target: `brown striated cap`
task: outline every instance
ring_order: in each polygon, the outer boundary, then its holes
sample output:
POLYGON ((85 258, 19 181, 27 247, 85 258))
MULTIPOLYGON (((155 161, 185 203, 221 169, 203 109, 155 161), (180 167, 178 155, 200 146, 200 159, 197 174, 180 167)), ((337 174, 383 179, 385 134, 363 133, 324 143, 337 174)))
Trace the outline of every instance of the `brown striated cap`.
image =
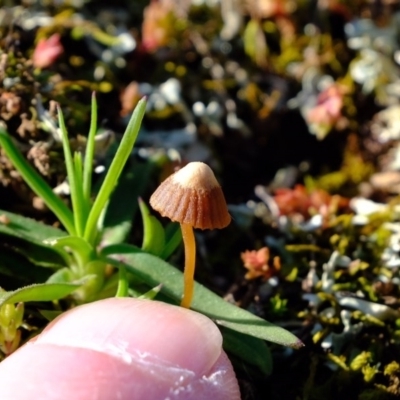
POLYGON ((206 229, 224 228, 230 223, 231 218, 228 212, 226 202, 222 190, 209 166, 201 162, 191 162, 181 169, 163 181, 150 198, 150 205, 163 216, 177 222, 191 225, 195 228, 206 229))

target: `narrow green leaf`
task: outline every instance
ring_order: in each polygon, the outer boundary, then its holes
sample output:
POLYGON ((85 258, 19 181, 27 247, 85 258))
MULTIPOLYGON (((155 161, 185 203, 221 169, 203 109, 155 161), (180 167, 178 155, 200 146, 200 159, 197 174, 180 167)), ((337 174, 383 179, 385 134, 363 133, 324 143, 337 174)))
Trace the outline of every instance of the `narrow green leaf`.
MULTIPOLYGON (((104 284, 100 291, 96 294, 96 300, 104 299, 107 298, 114 297, 118 289, 119 278, 118 274, 114 274, 109 277, 109 278, 105 280, 104 284)), ((133 275, 129 273, 128 278, 132 276, 133 275)))
POLYGON ((46 282, 46 284, 59 285, 68 284, 78 285, 73 292, 74 299, 80 303, 85 303, 96 300, 96 296, 102 287, 104 282, 102 275, 98 274, 99 266, 104 267, 104 264, 100 261, 95 260, 89 263, 87 274, 80 279, 77 280, 70 268, 63 268, 52 275, 46 282))
POLYGON ((128 295, 129 286, 127 278, 126 269, 123 265, 120 265, 118 273, 119 275, 117 292, 115 296, 116 297, 127 297, 128 295))
POLYGON ((65 231, 44 224, 29 218, 0 209, 0 214, 6 217, 10 221, 6 224, 0 222, 0 233, 19 238, 36 243, 42 243, 42 241, 50 237, 59 237, 68 235, 65 231))
POLYGON ((138 209, 137 198, 142 195, 150 181, 150 175, 154 167, 152 162, 129 162, 129 165, 126 166, 120 178, 107 206, 105 217, 103 223, 101 245, 105 246, 124 242, 128 236, 132 226, 132 222, 138 209))
MULTIPOLYGON (((239 332, 265 340, 292 347, 298 348, 303 345, 301 341, 288 331, 256 316, 247 311, 227 302, 209 290, 199 283, 195 283, 194 297, 192 303, 192 309, 198 311, 214 320, 218 324, 239 332)), ((180 302, 183 291, 183 274, 174 267, 159 258, 127 245, 116 245, 103 249, 102 253, 104 256, 115 254, 114 258, 126 265, 127 270, 133 273, 149 285, 154 286, 162 284, 162 292, 175 300, 177 303, 180 302)))
POLYGON ((54 320, 56 318, 63 313, 62 311, 54 310, 38 310, 41 315, 50 322, 54 320))
POLYGON ((79 152, 75 152, 73 161, 74 163, 74 169, 77 186, 83 194, 83 173, 82 154, 79 152))
POLYGON ((166 242, 164 249, 160 257, 165 260, 169 258, 182 242, 182 232, 179 224, 172 222, 168 224, 165 230, 166 242))
POLYGON ((81 224, 84 228, 89 213, 91 204, 90 203, 90 197, 88 200, 84 197, 83 186, 83 175, 82 154, 79 152, 74 152, 74 167, 76 183, 76 187, 78 202, 80 202, 82 207, 82 219, 81 224))
POLYGON ((157 256, 161 255, 164 249, 165 245, 165 236, 164 229, 162 225, 158 219, 150 213, 149 209, 142 199, 140 197, 138 201, 142 217, 143 225, 143 235, 142 250, 149 253, 157 256))
POLYGON ((23 255, 34 264, 46 267, 52 267, 65 265, 65 259, 59 251, 43 244, 42 240, 47 237, 56 235, 61 236, 67 234, 63 231, 59 230, 22 216, 1 210, 0 215, 9 221, 6 223, 0 223, 0 237, 1 242, 10 247, 16 252, 23 255))
POLYGON ((90 299, 95 299, 96 296, 102 288, 104 284, 104 278, 105 264, 103 260, 95 259, 86 264, 84 272, 86 274, 80 279, 84 281, 84 285, 77 291, 82 292, 83 296, 82 299, 84 303, 92 300, 90 299))
POLYGON ((162 286, 161 284, 151 289, 142 295, 137 298, 142 299, 153 300, 161 290, 162 286))
POLYGON ((95 137, 97 129, 97 105, 96 96, 94 92, 92 93, 91 110, 91 120, 89 132, 87 139, 87 143, 86 147, 84 164, 83 177, 83 191, 85 200, 89 205, 91 198, 91 194, 92 172, 94 155, 95 141, 95 137))
POLYGON ((6 153, 8 157, 30 188, 40 197, 41 197, 47 206, 57 217, 65 228, 71 235, 75 234, 74 218, 71 211, 55 194, 47 183, 26 160, 18 149, 13 143, 7 132, 0 128, 0 145, 6 153))
POLYGON ((120 176, 124 166, 132 150, 137 137, 146 108, 146 99, 141 99, 137 105, 132 115, 118 149, 113 160, 102 185, 93 205, 87 221, 84 235, 85 239, 92 243, 95 241, 97 234, 97 223, 104 208, 109 200, 110 196, 113 191, 120 176))
POLYGON ((34 283, 43 282, 48 278, 52 271, 48 268, 44 268, 40 266, 35 265, 22 255, 9 248, 2 245, 2 240, 0 237, 0 281, 2 287, 10 289, 28 285, 34 283))
POLYGON ((73 280, 72 272, 70 268, 66 267, 61 269, 60 269, 53 273, 46 281, 46 283, 58 284, 59 283, 71 283, 73 280))
POLYGON ((67 129, 66 128, 63 114, 61 109, 58 105, 57 109, 58 113, 59 126, 61 134, 63 147, 64 157, 67 172, 71 195, 71 199, 73 211, 74 223, 77 236, 81 237, 83 234, 83 205, 79 193, 82 193, 82 187, 78 188, 78 183, 76 177, 74 164, 70 147, 67 129))
POLYGON ((58 300, 67 296, 81 286, 81 283, 44 283, 42 284, 36 284, 23 287, 14 291, 0 293, 0 307, 4 304, 11 304, 19 302, 42 301, 49 301, 58 300))
POLYGON ((249 364, 257 368, 262 374, 267 375, 271 374, 272 370, 272 357, 269 348, 263 340, 247 335, 241 333, 227 328, 221 327, 221 329, 223 336, 223 346, 226 351, 234 355, 249 364))
POLYGON ((26 241, 26 240, 10 236, 6 236, 0 233, 0 260, 3 256, 3 246, 16 253, 22 256, 31 263, 31 267, 39 266, 44 267, 60 267, 66 265, 69 259, 69 256, 64 254, 57 249, 55 249, 41 243, 39 244, 32 241, 26 241))
POLYGON ((95 252, 88 242, 82 238, 74 236, 66 236, 68 237, 54 238, 49 238, 45 240, 44 239, 44 243, 57 249, 63 250, 67 248, 73 253, 74 257, 78 264, 81 269, 85 267, 85 265, 95 257, 95 252))

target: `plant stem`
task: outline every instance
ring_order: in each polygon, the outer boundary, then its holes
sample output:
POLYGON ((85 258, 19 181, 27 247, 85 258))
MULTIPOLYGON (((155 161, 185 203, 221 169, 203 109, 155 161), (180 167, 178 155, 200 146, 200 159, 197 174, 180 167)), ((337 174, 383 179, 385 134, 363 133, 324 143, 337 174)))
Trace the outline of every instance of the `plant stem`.
POLYGON ((185 224, 181 224, 181 228, 185 252, 184 282, 184 292, 181 304, 182 307, 189 308, 193 297, 194 287, 194 273, 195 269, 196 247, 195 239, 192 225, 185 224))

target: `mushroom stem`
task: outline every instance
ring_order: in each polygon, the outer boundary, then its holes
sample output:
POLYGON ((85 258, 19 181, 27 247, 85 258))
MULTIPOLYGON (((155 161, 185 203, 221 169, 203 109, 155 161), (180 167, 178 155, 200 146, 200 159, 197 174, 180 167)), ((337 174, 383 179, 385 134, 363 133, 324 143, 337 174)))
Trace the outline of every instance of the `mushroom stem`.
POLYGON ((184 292, 181 304, 182 307, 189 308, 192 300, 194 289, 194 277, 195 265, 196 247, 195 238, 192 225, 181 223, 181 227, 184 246, 185 256, 184 279, 184 292))

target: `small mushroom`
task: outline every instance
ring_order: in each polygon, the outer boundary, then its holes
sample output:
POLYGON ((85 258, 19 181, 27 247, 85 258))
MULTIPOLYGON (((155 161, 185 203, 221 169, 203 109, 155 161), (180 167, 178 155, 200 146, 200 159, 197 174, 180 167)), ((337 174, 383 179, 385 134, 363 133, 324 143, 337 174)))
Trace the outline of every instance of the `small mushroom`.
POLYGON ((223 193, 210 167, 201 162, 192 162, 163 181, 150 198, 150 205, 163 216, 180 223, 181 227, 185 251, 184 286, 184 292, 181 306, 189 308, 192 300, 194 287, 195 254, 196 248, 193 228, 208 229, 225 228, 231 220, 223 193))

